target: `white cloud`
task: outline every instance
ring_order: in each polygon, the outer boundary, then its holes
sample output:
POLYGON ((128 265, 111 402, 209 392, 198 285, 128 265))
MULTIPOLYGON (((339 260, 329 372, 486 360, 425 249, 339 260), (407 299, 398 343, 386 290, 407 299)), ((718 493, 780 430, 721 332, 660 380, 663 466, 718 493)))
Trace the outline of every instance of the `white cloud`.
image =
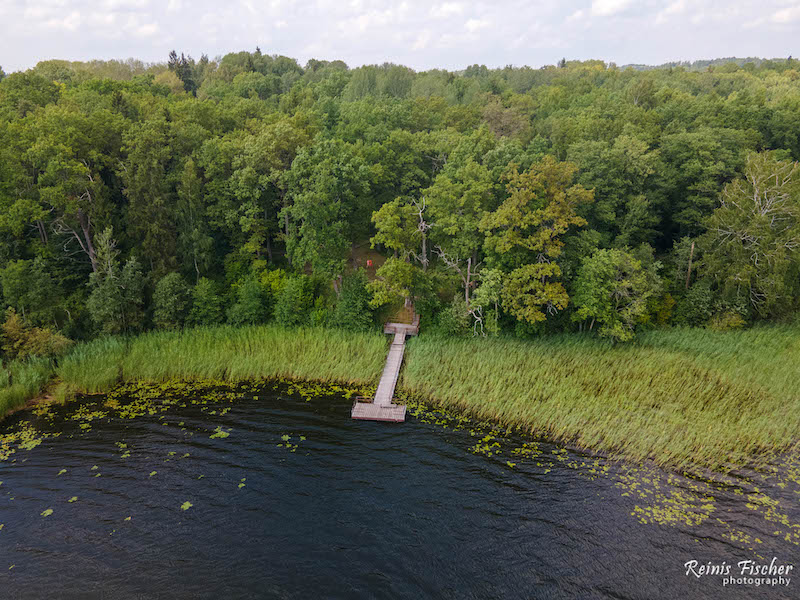
POLYGON ((431 40, 432 36, 431 32, 428 30, 423 30, 422 32, 418 33, 411 47, 414 51, 423 50, 427 47, 431 40))
POLYGON ((133 32, 135 36, 144 37, 151 37, 155 35, 159 32, 159 26, 155 23, 148 23, 139 26, 135 28, 133 32))
POLYGON ((477 31, 488 27, 491 23, 486 19, 479 19, 471 18, 464 24, 464 28, 471 33, 475 33, 477 31))
POLYGON ((800 5, 795 5, 779 10, 772 15, 772 20, 777 23, 789 23, 800 19, 800 5))
POLYGON ((45 27, 53 29, 62 29, 68 31, 73 31, 77 30, 81 23, 81 17, 80 13, 76 11, 73 11, 64 17, 54 18, 49 19, 44 22, 45 27))
POLYGON ((685 13, 688 7, 688 3, 687 0, 675 0, 657 14, 656 19, 656 23, 663 23, 671 18, 685 13))
POLYGON ((461 15, 464 11, 464 7, 462 3, 458 2, 443 2, 445 3, 437 4, 430 9, 430 16, 434 18, 446 18, 461 15))
POLYGON ((600 16, 612 16, 626 10, 633 2, 633 0, 592 0, 591 11, 593 15, 600 16))
POLYGON ((148 7, 150 3, 150 0, 102 0, 101 5, 105 10, 126 10, 133 11, 143 9, 148 7))
POLYGON ((567 17, 567 21, 577 21, 583 18, 585 14, 585 11, 581 9, 578 9, 567 17))

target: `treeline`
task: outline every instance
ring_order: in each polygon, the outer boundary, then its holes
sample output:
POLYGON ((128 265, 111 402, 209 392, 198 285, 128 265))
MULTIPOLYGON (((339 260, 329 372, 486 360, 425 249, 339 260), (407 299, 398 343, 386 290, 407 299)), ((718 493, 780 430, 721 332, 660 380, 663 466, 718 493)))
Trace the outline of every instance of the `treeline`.
POLYGON ((8 308, 6 357, 47 353, 46 334, 53 334, 53 348, 94 335, 220 323, 328 324, 367 330, 376 321, 375 310, 391 311, 412 300, 428 326, 455 335, 514 333, 520 336, 579 329, 625 341, 640 327, 693 326, 740 327, 758 320, 793 318, 800 295, 800 112, 800 64, 793 60, 724 65, 700 73, 674 68, 647 71, 621 70, 598 61, 566 62, 540 69, 472 66, 459 73, 436 70, 418 73, 393 63, 350 69, 344 63, 312 60, 303 67, 290 58, 255 51, 197 60, 172 52, 166 64, 148 65, 136 61, 44 62, 29 71, 0 75, 0 274, 3 302, 8 308), (36 341, 26 347, 26 330, 36 341))

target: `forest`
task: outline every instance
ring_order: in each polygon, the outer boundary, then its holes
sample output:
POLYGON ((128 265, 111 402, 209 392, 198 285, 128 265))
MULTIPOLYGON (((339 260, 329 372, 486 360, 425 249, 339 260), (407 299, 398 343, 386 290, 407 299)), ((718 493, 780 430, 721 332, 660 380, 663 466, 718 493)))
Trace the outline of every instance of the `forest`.
POLYGON ((367 332, 405 304, 413 303, 426 330, 452 336, 529 338, 561 332, 581 332, 623 343, 645 330, 679 327, 744 328, 763 321, 795 323, 800 302, 800 99, 800 62, 790 59, 639 70, 596 61, 558 63, 544 68, 471 66, 460 72, 414 70, 393 63, 352 68, 340 61, 311 60, 306 64, 257 50, 198 60, 173 52, 163 64, 134 61, 42 62, 26 72, 0 73, 0 278, 4 308, 3 351, 5 359, 58 355, 73 342, 106 335, 229 323, 327 326, 367 332))

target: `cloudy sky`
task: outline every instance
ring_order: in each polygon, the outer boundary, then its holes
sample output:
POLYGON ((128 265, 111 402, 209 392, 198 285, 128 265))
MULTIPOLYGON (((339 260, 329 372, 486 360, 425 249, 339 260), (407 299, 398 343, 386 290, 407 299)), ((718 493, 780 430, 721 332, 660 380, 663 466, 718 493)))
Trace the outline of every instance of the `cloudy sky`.
POLYGON ((289 55, 304 64, 309 58, 342 59, 351 66, 389 61, 404 64, 419 70, 437 67, 456 69, 479 62, 491 66, 552 64, 562 57, 569 59, 596 58, 619 63, 650 63, 730 56, 800 57, 800 0, 496 0, 492 2, 469 2, 465 0, 184 0, 0 0, 0 65, 7 71, 29 68, 41 60, 52 58, 76 60, 136 57, 146 61, 164 61, 172 48, 199 57, 202 52, 212 57, 258 45, 264 53, 289 55))

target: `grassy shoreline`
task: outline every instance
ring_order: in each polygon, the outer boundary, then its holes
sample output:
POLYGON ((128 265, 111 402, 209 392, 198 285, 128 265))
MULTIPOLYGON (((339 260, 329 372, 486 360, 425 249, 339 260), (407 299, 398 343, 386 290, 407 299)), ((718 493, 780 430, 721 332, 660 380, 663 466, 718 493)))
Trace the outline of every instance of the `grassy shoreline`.
MULTIPOLYGON (((521 341, 510 339, 459 339, 424 336, 410 340, 399 384, 403 394, 481 419, 518 427, 526 432, 633 461, 651 460, 663 467, 724 469, 765 460, 775 454, 800 447, 800 375, 800 329, 771 326, 736 332, 720 333, 707 330, 671 330, 646 333, 634 344, 616 347, 586 336, 568 335, 521 341)), ((355 334, 336 330, 288 329, 271 325, 243 328, 224 327, 150 333, 131 339, 108 338, 78 345, 55 366, 45 360, 10 366, 11 378, 0 379, 0 415, 24 404, 51 383, 51 394, 60 401, 74 394, 103 393, 122 382, 215 379, 232 381, 281 378, 366 385, 378 382, 389 340, 379 333, 355 334)))

